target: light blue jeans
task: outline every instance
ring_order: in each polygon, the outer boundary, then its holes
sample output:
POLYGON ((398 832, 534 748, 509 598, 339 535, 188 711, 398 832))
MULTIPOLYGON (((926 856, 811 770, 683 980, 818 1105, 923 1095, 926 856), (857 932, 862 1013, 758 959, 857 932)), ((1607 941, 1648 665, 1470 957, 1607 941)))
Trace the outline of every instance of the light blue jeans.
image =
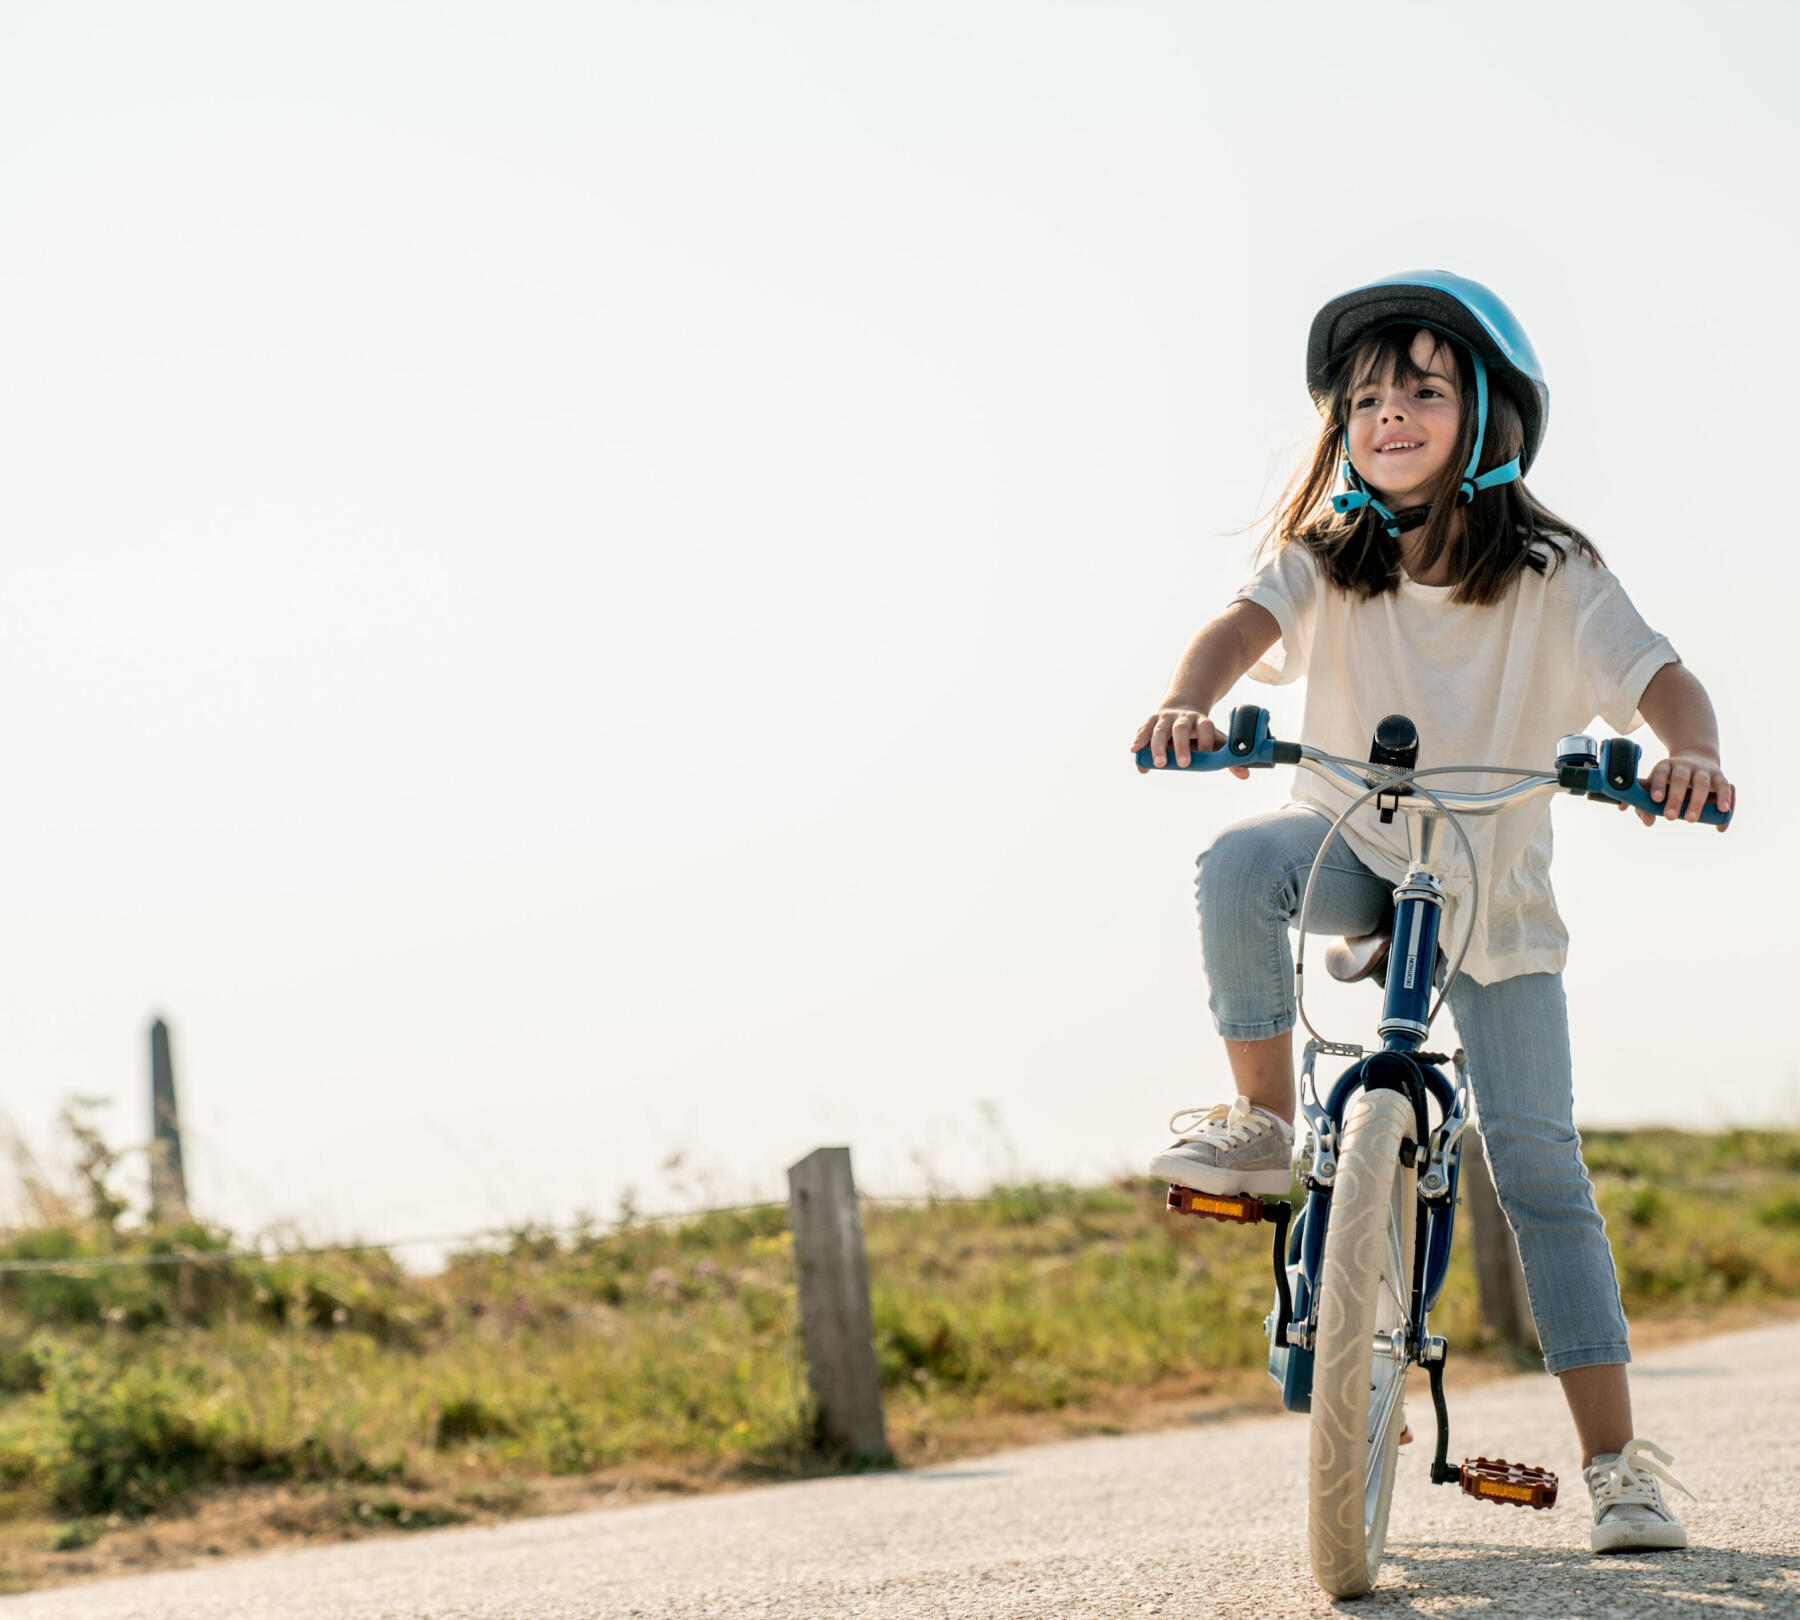
MULTIPOLYGON (((1500 1202, 1515 1232, 1546 1366, 1551 1373, 1631 1359, 1612 1255, 1572 1121, 1572 1069, 1566 1003, 1560 974, 1529 974, 1482 986, 1463 976, 1451 988, 1450 1003, 1468 1060, 1487 1152, 1500 1202)), ((1330 825, 1327 816, 1306 806, 1291 806, 1226 828, 1199 858, 1197 888, 1204 961, 1215 1025, 1227 1040, 1259 1040, 1284 1033, 1296 1025, 1291 924, 1297 921, 1304 886, 1330 825)), ((1337 838, 1324 856, 1309 918, 1309 931, 1353 935, 1370 933, 1392 914, 1392 885, 1374 873, 1337 838)))

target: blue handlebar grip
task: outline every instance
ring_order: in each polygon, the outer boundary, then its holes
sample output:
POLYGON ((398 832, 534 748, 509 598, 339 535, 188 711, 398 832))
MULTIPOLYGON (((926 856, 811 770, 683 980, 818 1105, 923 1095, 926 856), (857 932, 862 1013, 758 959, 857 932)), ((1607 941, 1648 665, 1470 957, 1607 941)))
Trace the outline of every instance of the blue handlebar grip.
MULTIPOLYGON (((1232 710, 1227 729, 1227 741, 1220 749, 1208 752, 1195 752, 1187 769, 1209 771, 1233 767, 1271 767, 1280 763, 1299 763, 1299 745, 1277 743, 1270 733, 1268 710, 1259 707, 1239 706, 1232 710)), ((1136 757, 1139 766, 1148 769, 1178 769, 1170 746, 1165 766, 1154 766, 1151 749, 1139 750, 1136 757)))
MULTIPOLYGON (((1249 755, 1235 757, 1227 746, 1211 752, 1193 752, 1187 771, 1213 771, 1235 767, 1262 768, 1299 764, 1302 756, 1300 744, 1279 741, 1265 735, 1249 755)), ((1146 769, 1182 770, 1176 765, 1172 745, 1168 751, 1166 764, 1161 767, 1154 766, 1152 751, 1146 748, 1138 751, 1135 757, 1138 765, 1146 769)))
MULTIPOLYGON (((1634 783, 1629 789, 1615 789, 1608 784, 1603 771, 1591 768, 1588 773, 1588 796, 1605 798, 1658 817, 1663 817, 1666 806, 1655 801, 1641 783, 1634 783)), ((1699 819, 1700 824, 1718 827, 1729 826, 1733 812, 1722 812, 1715 803, 1709 802, 1703 808, 1699 819)))
MULTIPOLYGON (((1632 788, 1621 794, 1609 792, 1609 796, 1618 798, 1628 805, 1661 818, 1666 808, 1666 803, 1658 803, 1641 784, 1635 784, 1632 788)), ((1722 812, 1716 804, 1709 801, 1703 808, 1699 819, 1700 824, 1718 827, 1728 826, 1733 812, 1722 812)))
MULTIPOLYGON (((1255 758, 1233 758, 1225 746, 1213 751, 1194 752, 1187 770, 1210 771, 1228 768, 1233 765, 1253 765, 1259 763, 1255 758)), ((1166 764, 1158 768, 1154 763, 1152 749, 1146 748, 1138 751, 1136 761, 1139 766, 1147 769, 1182 770, 1176 763, 1173 745, 1166 748, 1166 764)))

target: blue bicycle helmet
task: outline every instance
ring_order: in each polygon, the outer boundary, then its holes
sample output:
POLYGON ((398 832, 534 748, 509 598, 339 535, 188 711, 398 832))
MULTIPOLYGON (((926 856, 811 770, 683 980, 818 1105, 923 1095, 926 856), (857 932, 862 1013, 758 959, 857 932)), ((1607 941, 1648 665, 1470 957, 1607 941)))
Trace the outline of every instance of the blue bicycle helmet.
MULTIPOLYGON (((1308 340, 1307 381, 1315 403, 1324 409, 1337 366, 1365 335, 1381 327, 1405 323, 1425 327, 1463 343, 1473 358, 1477 389, 1477 429, 1474 447, 1459 490, 1459 504, 1472 500, 1476 492, 1520 478, 1534 461, 1548 422, 1549 392, 1540 363, 1519 321, 1497 296, 1477 282, 1438 269, 1392 274, 1333 298, 1314 317, 1308 340), (1515 402, 1522 419, 1525 439, 1520 454, 1502 466, 1479 473, 1487 423, 1489 372, 1515 402)), ((1364 489, 1345 457, 1349 492, 1332 498, 1340 514, 1365 505, 1373 507, 1396 534, 1396 518, 1364 489)))

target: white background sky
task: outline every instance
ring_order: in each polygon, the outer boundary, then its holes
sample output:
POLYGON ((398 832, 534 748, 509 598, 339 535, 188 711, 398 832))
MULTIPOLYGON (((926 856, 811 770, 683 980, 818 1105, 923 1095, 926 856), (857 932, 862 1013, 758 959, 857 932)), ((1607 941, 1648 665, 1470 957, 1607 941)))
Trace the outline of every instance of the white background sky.
MULTIPOLYGON (((1534 490, 1587 531, 1714 694, 1745 808, 1729 836, 1639 825, 1571 801, 1556 810, 1582 1121, 1716 1124, 1800 1119, 1800 1072, 1789 1044, 1794 607, 1796 9, 1790 6, 1331 4, 416 4, 8 6, 0 10, 0 679, 0 1106, 40 1148, 70 1093, 110 1095, 116 1136, 147 1133, 146 1021, 172 1020, 196 1202, 242 1231, 293 1217, 317 1234, 427 1232, 611 1208, 628 1185, 650 1206, 780 1191, 785 1164, 818 1144, 848 1141, 872 1190, 1030 1174, 1091 1178, 1142 1165, 1173 1107, 1229 1095, 1203 996, 1190 892, 1193 855, 1219 825, 1284 798, 1285 778, 1141 781, 1123 751, 1187 636, 1241 581, 1261 511, 1315 426, 1301 376, 1306 323, 1326 297, 1391 269, 1440 264, 1492 284, 1522 317, 1549 371, 1555 407, 1534 490)), ((1374 997, 1344 994, 1335 1027, 1371 1027, 1374 997)), ((1299 695, 1259 695, 1293 736, 1299 695)))

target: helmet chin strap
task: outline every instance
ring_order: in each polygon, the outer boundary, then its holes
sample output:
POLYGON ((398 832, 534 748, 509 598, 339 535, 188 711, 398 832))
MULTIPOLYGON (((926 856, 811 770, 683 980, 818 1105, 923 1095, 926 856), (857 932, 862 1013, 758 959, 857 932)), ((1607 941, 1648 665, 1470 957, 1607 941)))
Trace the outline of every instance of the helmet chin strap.
POLYGON ((1331 502, 1334 511, 1342 516, 1367 506, 1383 520, 1383 527, 1390 538, 1398 539, 1404 530, 1396 513, 1380 501, 1366 488, 1349 459, 1347 437, 1342 465, 1342 474, 1348 487, 1346 491, 1332 495, 1331 502))
MULTIPOLYGON (((1504 464, 1477 476, 1485 441, 1489 394, 1487 369, 1479 353, 1469 350, 1475 371, 1477 398, 1477 431, 1472 452, 1458 489, 1456 505, 1469 505, 1477 492, 1515 481, 1521 476, 1520 458, 1516 456, 1504 464)), ((1388 536, 1397 539, 1405 531, 1422 525, 1429 516, 1430 506, 1398 514, 1376 498, 1356 472, 1350 460, 1347 434, 1342 471, 1348 490, 1331 496, 1332 509, 1342 516, 1367 506, 1378 515, 1388 536)))

